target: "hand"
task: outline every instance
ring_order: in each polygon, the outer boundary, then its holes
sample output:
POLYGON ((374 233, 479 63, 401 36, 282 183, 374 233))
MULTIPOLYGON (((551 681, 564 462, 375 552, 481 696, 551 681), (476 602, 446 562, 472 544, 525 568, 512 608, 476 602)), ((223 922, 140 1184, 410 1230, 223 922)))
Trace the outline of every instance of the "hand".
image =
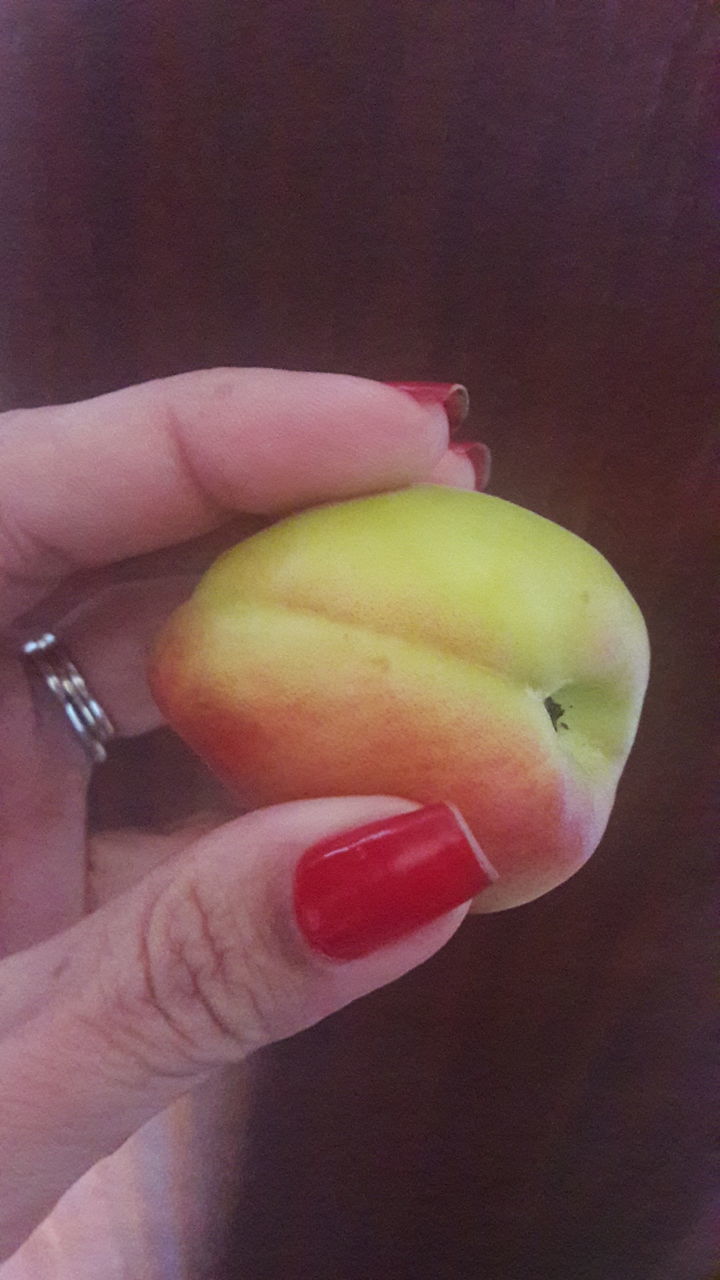
POLYGON ((299 1030, 424 961, 453 935, 484 877, 452 811, 441 805, 426 810, 394 797, 343 797, 281 805, 216 825, 196 820, 170 835, 129 832, 87 836, 86 807, 90 766, 59 705, 16 655, 29 630, 56 629, 121 736, 146 733, 160 724, 144 678, 145 658, 157 630, 216 551, 279 513, 309 504, 429 479, 471 488, 475 479, 469 458, 448 448, 448 421, 439 403, 420 405, 401 391, 355 378, 254 370, 213 370, 146 384, 81 404, 6 414, 0 421, 0 701, 0 943, 0 1257, 10 1254, 81 1174, 157 1112, 220 1067, 299 1030), (422 855, 423 890, 404 872, 397 884, 398 849, 422 855), (371 847, 374 881, 361 882, 370 848, 356 829, 375 824, 371 847))

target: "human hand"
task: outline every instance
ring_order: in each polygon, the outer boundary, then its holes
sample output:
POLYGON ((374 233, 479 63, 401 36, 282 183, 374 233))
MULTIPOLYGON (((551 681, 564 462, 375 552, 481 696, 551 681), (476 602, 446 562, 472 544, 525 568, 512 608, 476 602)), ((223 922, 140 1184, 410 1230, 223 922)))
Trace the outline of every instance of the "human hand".
POLYGON ((398 391, 359 379, 257 370, 212 370, 147 384, 76 405, 10 413, 0 419, 0 683, 0 947, 0 1256, 11 1254, 69 1186, 152 1116, 222 1066, 303 1028, 421 963, 448 940, 487 878, 452 811, 440 805, 424 811, 403 798, 361 796, 296 802, 213 825, 196 819, 169 834, 127 832, 88 835, 86 811, 91 766, 58 705, 17 655, 30 626, 57 628, 78 667, 121 735, 143 734, 161 723, 145 680, 146 657, 154 635, 224 540, 230 543, 275 515, 301 506, 429 479, 472 488, 475 478, 469 458, 448 448, 448 421, 437 398, 423 407, 398 391), (418 876, 398 871, 398 855, 414 857, 418 876), (375 823, 370 846, 356 830, 375 823))

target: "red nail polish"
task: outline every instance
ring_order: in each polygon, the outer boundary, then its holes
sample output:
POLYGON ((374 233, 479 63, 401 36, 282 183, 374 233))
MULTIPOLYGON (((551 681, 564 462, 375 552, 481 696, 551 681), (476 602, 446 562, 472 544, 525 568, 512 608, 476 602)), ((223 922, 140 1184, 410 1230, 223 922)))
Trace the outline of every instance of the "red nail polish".
POLYGON ((458 811, 451 805, 434 804, 325 839, 307 850, 297 866, 294 895, 296 918, 310 946, 333 960, 357 959, 398 940, 471 899, 492 883, 496 876, 458 811))
POLYGON ((454 383, 414 382, 390 382, 385 384, 405 392, 421 404, 439 404, 445 409, 451 431, 458 429, 467 418, 469 410, 469 395, 467 390, 462 384, 454 383))
POLYGON ((466 457, 471 462, 475 472, 476 482, 475 488, 479 491, 485 489, 489 483, 491 471, 491 451, 486 444, 476 441, 455 441, 450 447, 452 452, 466 457))

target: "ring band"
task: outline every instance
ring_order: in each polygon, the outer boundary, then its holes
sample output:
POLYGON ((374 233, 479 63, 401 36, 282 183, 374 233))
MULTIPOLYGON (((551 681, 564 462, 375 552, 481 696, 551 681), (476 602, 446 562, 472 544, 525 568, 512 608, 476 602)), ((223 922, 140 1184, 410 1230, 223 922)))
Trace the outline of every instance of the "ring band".
POLYGON ((95 763, 103 763, 107 756, 105 744, 115 736, 115 730, 110 720, 90 691, 84 679, 55 635, 48 632, 36 639, 26 642, 22 647, 22 655, 30 667, 42 678, 49 689, 61 704, 73 728, 79 737, 88 756, 95 763))

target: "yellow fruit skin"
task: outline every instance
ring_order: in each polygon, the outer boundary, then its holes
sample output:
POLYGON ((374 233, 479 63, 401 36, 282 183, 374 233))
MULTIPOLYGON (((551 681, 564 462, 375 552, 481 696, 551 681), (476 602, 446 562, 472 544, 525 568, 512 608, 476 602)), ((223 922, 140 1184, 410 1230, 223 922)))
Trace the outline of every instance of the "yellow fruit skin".
POLYGON ((478 901, 480 910, 494 910, 531 900, 560 883, 584 863, 603 836, 623 767, 633 743, 648 679, 649 647, 643 616, 621 580, 601 554, 581 539, 548 520, 497 497, 429 485, 312 509, 279 522, 223 555, 207 573, 189 602, 174 614, 159 641, 150 674, 154 695, 171 724, 249 806, 331 794, 393 794, 425 802, 443 800, 457 803, 500 876, 478 901))

